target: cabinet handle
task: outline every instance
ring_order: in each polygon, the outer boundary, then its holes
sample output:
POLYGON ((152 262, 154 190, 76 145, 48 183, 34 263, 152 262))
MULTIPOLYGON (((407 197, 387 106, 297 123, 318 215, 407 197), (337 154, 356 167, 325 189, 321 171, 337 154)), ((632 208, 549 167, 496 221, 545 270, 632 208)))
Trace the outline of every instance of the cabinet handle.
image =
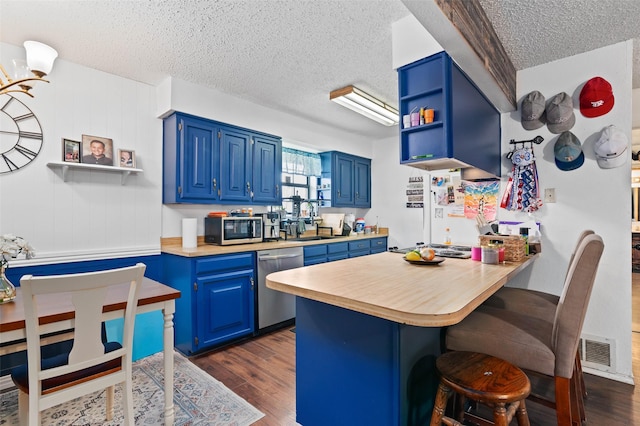
POLYGON ((213 185, 213 186, 214 191, 217 186, 217 180, 215 177, 212 181, 213 185))
POLYGON ((337 191, 337 196, 340 197, 340 190, 337 191))
POLYGON ((280 194, 279 193, 279 185, 276 185, 276 195, 280 194))
POLYGON ((357 191, 355 194, 355 198, 359 198, 359 194, 357 191))
POLYGON ((250 193, 251 191, 250 182, 247 181, 246 185, 247 189, 247 192, 250 193))

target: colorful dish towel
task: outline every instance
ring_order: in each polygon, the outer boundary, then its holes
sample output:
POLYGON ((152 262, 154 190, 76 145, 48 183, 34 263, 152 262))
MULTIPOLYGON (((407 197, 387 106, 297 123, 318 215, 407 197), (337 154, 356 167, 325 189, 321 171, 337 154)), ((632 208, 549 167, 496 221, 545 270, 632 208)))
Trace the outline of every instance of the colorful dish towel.
POLYGON ((511 211, 533 212, 538 210, 543 204, 539 192, 538 175, 532 148, 522 148, 513 152, 511 158, 513 165, 509 180, 501 202, 501 207, 511 211))

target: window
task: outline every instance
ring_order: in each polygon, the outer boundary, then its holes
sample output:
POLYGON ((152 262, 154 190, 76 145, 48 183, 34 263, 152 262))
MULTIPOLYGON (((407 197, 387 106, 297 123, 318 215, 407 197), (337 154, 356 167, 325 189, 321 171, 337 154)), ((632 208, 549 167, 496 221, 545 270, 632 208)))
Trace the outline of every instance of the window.
POLYGON ((316 191, 317 179, 321 174, 320 156, 316 154, 284 147, 283 150, 282 197, 283 206, 288 215, 293 215, 294 211, 294 204, 292 198, 297 195, 304 201, 301 205, 299 215, 307 218, 311 214, 309 202, 317 215, 316 191))

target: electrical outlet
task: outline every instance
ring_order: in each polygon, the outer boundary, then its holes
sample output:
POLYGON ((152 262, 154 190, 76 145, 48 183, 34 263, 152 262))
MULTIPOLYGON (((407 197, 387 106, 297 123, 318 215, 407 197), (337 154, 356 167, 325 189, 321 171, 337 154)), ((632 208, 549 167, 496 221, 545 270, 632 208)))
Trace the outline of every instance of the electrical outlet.
POLYGON ((555 188, 546 188, 544 191, 544 201, 547 203, 556 203, 556 199, 555 188))

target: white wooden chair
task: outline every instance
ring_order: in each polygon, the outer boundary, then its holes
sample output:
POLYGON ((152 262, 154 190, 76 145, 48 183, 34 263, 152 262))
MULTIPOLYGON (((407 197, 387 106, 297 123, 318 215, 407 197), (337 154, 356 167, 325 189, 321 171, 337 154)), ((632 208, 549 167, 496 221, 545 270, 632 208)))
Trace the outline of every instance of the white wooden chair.
POLYGON ((27 363, 12 370, 12 379, 19 390, 19 416, 21 425, 41 425, 41 411, 59 404, 102 389, 107 389, 106 419, 110 420, 113 414, 114 384, 123 383, 124 424, 134 426, 132 383, 132 350, 133 332, 139 289, 147 266, 139 263, 131 267, 88 273, 35 277, 31 275, 23 276, 20 281, 23 296, 27 339, 27 363), (40 335, 46 334, 46 325, 40 325, 38 318, 38 304, 48 296, 55 293, 70 293, 75 311, 75 317, 71 324, 74 329, 73 347, 69 353, 46 359, 41 359, 40 335), (101 337, 102 312, 109 289, 114 286, 128 286, 127 306, 124 310, 124 329, 122 343, 110 342, 103 344, 101 337))

